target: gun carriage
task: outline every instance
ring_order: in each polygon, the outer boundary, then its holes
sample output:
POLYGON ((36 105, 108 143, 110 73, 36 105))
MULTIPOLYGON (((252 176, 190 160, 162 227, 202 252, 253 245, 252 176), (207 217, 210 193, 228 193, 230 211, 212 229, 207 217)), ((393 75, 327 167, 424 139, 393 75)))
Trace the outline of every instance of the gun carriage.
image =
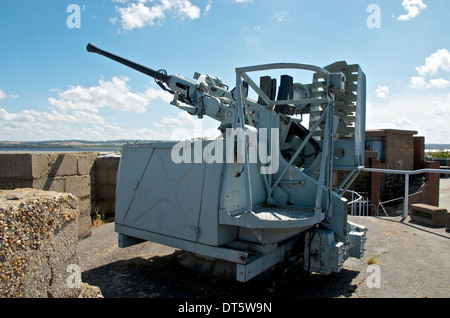
POLYGON ((219 78, 195 72, 193 80, 177 75, 168 75, 165 70, 154 70, 100 49, 89 43, 86 50, 102 55, 152 77, 160 87, 174 96, 171 104, 199 118, 207 116, 217 120, 221 136, 213 140, 155 141, 145 144, 124 145, 117 178, 115 224, 120 247, 126 247, 145 241, 152 241, 187 251, 180 261, 192 264, 194 259, 202 259, 200 265, 218 274, 232 275, 238 281, 245 282, 279 263, 289 260, 299 262, 304 270, 326 274, 340 271, 347 257, 363 257, 366 228, 347 221, 347 201, 343 195, 364 164, 365 110, 365 75, 359 65, 350 65, 342 61, 323 67, 294 63, 279 63, 236 68, 236 87, 230 90, 219 78), (286 69, 312 71, 312 83, 298 83, 289 75, 281 75, 279 88, 275 77, 262 76, 258 86, 249 74, 256 72, 286 69), (347 178, 338 185, 333 185, 333 176, 337 170, 347 170, 347 178), (248 97, 250 89, 257 95, 256 99, 248 97))

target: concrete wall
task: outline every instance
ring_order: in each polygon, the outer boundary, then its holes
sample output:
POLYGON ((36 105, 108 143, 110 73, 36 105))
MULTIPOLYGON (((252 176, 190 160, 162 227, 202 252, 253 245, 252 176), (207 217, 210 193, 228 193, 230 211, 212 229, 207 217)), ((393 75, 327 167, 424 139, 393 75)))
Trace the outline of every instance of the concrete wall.
MULTIPOLYGON (((384 140, 385 150, 385 158, 384 162, 381 162, 381 168, 384 169, 407 170, 414 170, 414 162, 415 154, 414 150, 415 146, 414 136, 418 133, 416 131, 389 129, 377 129, 375 130, 366 130, 366 138, 381 138, 384 140)), ((416 144, 417 147, 420 144, 416 144)))
POLYGON ((81 291, 80 286, 70 286, 66 283, 71 273, 67 271, 69 266, 79 266, 79 258, 77 254, 77 244, 78 240, 77 227, 78 212, 77 207, 77 200, 73 195, 55 192, 30 189, 18 189, 14 190, 0 190, 0 298, 46 298, 50 297, 67 298, 78 297, 81 291))
POLYGON ((21 188, 29 188, 66 193, 70 193, 78 198, 79 211, 78 224, 78 234, 80 239, 89 236, 91 232, 91 209, 92 211, 91 199, 92 195, 95 191, 94 171, 93 166, 98 153, 94 152, 71 152, 69 153, 30 153, 0 154, 0 189, 7 190, 21 188))
POLYGON ((109 154, 111 155, 99 156, 95 162, 95 193, 92 202, 94 210, 96 209, 106 218, 111 217, 115 215, 115 201, 116 177, 120 160, 120 154, 109 154))

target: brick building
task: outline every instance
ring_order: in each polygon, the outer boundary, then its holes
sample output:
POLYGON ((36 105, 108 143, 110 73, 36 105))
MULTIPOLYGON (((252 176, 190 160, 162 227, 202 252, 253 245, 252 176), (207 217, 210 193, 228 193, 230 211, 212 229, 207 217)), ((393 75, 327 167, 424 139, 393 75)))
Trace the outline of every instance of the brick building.
MULTIPOLYGON (((381 169, 398 170, 415 170, 428 168, 439 169, 439 164, 435 162, 425 161, 424 148, 425 150, 424 137, 415 136, 418 131, 389 129, 366 130, 366 140, 365 167, 381 169)), ((405 177, 401 174, 390 174, 370 172, 361 172, 349 189, 359 193, 370 200, 370 215, 378 215, 379 204, 388 201, 383 206, 393 205, 398 210, 403 210, 404 183, 405 177)), ((409 203, 423 203, 438 206, 439 202, 439 174, 427 173, 423 174, 410 175, 410 193, 409 203)), ((337 184, 346 177, 346 172, 339 171, 337 177, 337 184)))

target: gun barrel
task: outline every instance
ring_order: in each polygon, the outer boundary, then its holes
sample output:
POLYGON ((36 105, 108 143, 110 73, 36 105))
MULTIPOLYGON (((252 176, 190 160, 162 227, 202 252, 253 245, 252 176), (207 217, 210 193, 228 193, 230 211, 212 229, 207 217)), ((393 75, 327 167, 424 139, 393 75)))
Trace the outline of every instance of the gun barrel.
POLYGON ((103 50, 91 43, 89 43, 86 48, 88 52, 95 53, 102 55, 115 61, 127 66, 147 75, 156 79, 168 83, 169 76, 164 72, 160 72, 155 70, 131 61, 116 55, 103 50))

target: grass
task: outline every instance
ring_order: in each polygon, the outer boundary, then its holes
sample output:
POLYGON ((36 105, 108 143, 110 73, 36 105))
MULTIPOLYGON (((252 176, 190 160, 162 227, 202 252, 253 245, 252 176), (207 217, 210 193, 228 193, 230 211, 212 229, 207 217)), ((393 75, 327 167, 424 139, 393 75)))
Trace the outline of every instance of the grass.
POLYGON ((378 259, 377 261, 376 256, 374 256, 370 257, 367 261, 367 264, 371 265, 374 264, 378 264, 378 259))
POLYGON ((99 207, 95 207, 94 211, 95 215, 95 218, 93 220, 93 227, 97 227, 101 226, 104 222, 105 217, 104 214, 105 213, 101 213, 99 207))

